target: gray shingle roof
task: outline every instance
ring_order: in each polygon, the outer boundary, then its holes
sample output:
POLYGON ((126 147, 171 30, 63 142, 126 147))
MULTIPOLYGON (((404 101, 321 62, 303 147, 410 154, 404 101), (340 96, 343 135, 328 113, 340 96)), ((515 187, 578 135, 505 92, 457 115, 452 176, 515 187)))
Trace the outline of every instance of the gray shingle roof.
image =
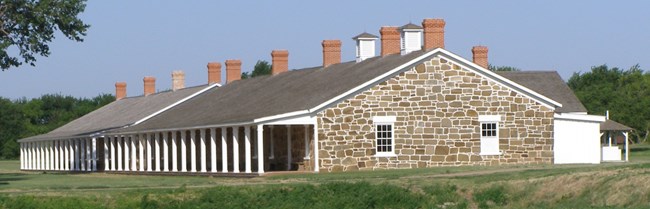
POLYGON ((129 133, 150 130, 159 130, 236 123, 249 123, 256 119, 313 108, 368 81, 381 75, 426 53, 426 51, 421 50, 403 56, 397 54, 370 58, 359 63, 349 62, 332 65, 326 68, 318 67, 290 71, 273 76, 263 76, 237 81, 219 88, 212 89, 138 125, 115 131, 121 133, 129 133))
POLYGON ((365 32, 362 33, 352 38, 354 40, 362 38, 371 39, 377 39, 378 37, 378 36, 365 32))
POLYGON ((626 126, 615 121, 611 120, 608 119, 600 124, 600 130, 603 131, 627 131, 634 130, 631 128, 626 126))
POLYGON ((587 112, 587 110, 556 71, 511 71, 505 72, 501 71, 496 73, 508 79, 526 87, 549 98, 562 104, 562 107, 556 108, 555 112, 563 113, 574 112, 587 112))
POLYGON ((174 91, 162 92, 146 96, 128 97, 111 103, 99 109, 85 115, 71 122, 48 133, 19 140, 26 141, 69 138, 82 137, 87 137, 92 134, 103 131, 122 127, 132 124, 174 103, 199 91, 207 87, 207 85, 192 87, 174 91))

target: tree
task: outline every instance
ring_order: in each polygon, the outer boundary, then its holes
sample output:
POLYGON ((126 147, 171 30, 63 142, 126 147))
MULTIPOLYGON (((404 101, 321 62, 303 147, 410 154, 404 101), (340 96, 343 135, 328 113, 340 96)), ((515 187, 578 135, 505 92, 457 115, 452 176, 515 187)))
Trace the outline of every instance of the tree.
POLYGON ((57 128, 73 120, 99 108, 115 100, 114 96, 110 94, 102 94, 91 99, 83 98, 77 98, 55 94, 56 95, 44 95, 39 98, 28 100, 24 98, 14 101, 0 97, 0 159, 13 159, 18 157, 19 151, 19 145, 16 140, 23 138, 45 133, 57 128))
POLYGON ((2 0, 0 3, 0 47, 2 50, 0 53, 0 67, 3 71, 13 67, 17 67, 25 63, 35 66, 36 55, 46 57, 50 55, 49 44, 54 38, 54 33, 58 30, 71 40, 82 42, 87 30, 90 26, 82 22, 77 16, 85 10, 85 0, 2 0), (8 53, 12 50, 17 50, 17 55, 8 53))
POLYGON ((489 63, 488 68, 489 70, 494 72, 503 71, 522 71, 518 68, 509 66, 498 66, 490 65, 489 63))
POLYGON ((241 79, 245 79, 259 76, 266 75, 270 75, 272 72, 272 65, 267 62, 268 61, 258 60, 254 67, 254 69, 250 74, 247 72, 242 73, 241 79))
POLYGON ((615 67, 610 69, 607 65, 599 65, 591 68, 591 72, 579 73, 574 73, 568 81, 568 85, 585 106, 590 113, 597 114, 604 114, 609 110, 611 119, 624 124, 635 129, 632 133, 633 137, 638 141, 646 141, 650 133, 650 109, 646 108, 650 106, 650 74, 646 73, 637 65, 632 66, 627 70, 623 70, 615 67))

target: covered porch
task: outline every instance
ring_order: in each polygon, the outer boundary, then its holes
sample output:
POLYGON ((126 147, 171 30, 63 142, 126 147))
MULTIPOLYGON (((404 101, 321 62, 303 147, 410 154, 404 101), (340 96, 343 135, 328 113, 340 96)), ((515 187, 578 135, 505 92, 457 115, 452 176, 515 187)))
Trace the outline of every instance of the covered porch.
POLYGON ((600 125, 601 145, 601 160, 604 162, 629 162, 629 131, 633 130, 631 128, 612 120, 608 119, 600 125))
POLYGON ((202 175, 225 176, 253 176, 262 175, 268 172, 282 171, 318 172, 318 155, 311 150, 317 150, 317 131, 314 120, 285 120, 279 121, 248 125, 236 125, 176 130, 157 131, 144 133, 135 133, 105 136, 100 148, 104 151, 99 156, 98 170, 114 173, 170 175, 202 175))

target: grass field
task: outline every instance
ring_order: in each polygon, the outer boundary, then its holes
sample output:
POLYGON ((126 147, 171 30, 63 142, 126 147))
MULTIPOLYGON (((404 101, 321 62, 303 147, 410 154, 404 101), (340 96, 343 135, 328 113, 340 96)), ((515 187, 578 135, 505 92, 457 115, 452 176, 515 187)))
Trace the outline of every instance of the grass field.
POLYGON ((629 163, 607 163, 596 165, 497 166, 493 167, 454 167, 337 173, 272 175, 254 178, 235 178, 187 176, 144 176, 95 173, 85 174, 67 174, 20 172, 18 161, 0 161, 0 207, 5 208, 243 208, 586 208, 650 208, 650 145, 638 145, 633 147, 629 163))

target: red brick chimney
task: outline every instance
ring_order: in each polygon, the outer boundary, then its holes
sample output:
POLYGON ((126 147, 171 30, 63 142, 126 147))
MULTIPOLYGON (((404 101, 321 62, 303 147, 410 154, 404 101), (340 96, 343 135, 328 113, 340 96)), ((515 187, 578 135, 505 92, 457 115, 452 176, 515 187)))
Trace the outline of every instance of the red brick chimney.
POLYGON ((116 101, 122 99, 126 97, 126 82, 116 82, 115 85, 116 93, 115 98, 116 96, 116 101))
POLYGON ((324 40, 322 41, 323 53, 323 67, 328 67, 328 66, 333 64, 337 64, 341 62, 341 41, 339 40, 324 40))
POLYGON ((218 62, 211 62, 207 64, 208 74, 208 84, 219 83, 220 85, 221 81, 221 64, 218 62))
POLYGON ((478 65, 486 69, 488 69, 488 47, 484 46, 475 46, 472 48, 473 58, 473 62, 478 65))
POLYGON ((185 73, 182 71, 173 71, 172 74, 172 90, 175 91, 185 88, 185 73))
POLYGON ((289 54, 287 50, 273 50, 271 54, 272 58, 272 75, 276 75, 283 72, 287 72, 288 70, 288 56, 289 54))
POLYGON ((444 29, 446 22, 442 19, 424 19, 422 23, 424 30, 424 48, 425 50, 437 48, 445 48, 444 37, 444 29))
POLYGON ((225 64, 226 66, 226 72, 227 82, 228 84, 234 81, 242 79, 241 78, 241 61, 239 60, 226 60, 225 64))
POLYGON ((381 55, 383 56, 393 54, 399 54, 401 49, 400 36, 399 28, 398 27, 388 26, 383 26, 385 27, 381 27, 380 31, 381 39, 381 55))
POLYGON ((150 76, 147 76, 143 78, 144 84, 144 95, 147 96, 151 94, 155 93, 155 78, 150 76))

